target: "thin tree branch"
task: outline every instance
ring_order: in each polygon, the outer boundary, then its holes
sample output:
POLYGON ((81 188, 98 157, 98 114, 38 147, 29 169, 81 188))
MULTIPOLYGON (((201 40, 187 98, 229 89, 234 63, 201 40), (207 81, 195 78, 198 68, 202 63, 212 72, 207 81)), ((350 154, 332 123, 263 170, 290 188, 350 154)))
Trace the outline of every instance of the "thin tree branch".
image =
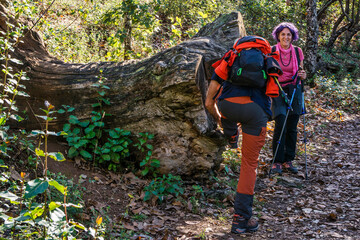
POLYGON ((352 17, 353 22, 355 19, 355 0, 353 0, 352 3, 352 15, 351 13, 352 17))
POLYGON ((32 30, 38 23, 42 18, 48 11, 51 7, 55 1, 56 0, 53 0, 51 4, 46 8, 48 9, 46 9, 41 13, 39 18, 38 19, 30 29, 31 30, 29 30, 25 33, 23 37, 26 37, 27 34, 32 31, 32 30))
POLYGON ((318 20, 319 20, 323 17, 323 13, 324 15, 326 11, 333 3, 337 1, 338 0, 330 0, 326 2, 320 9, 319 11, 318 9, 317 16, 318 20))
POLYGON ((42 129, 42 125, 40 121, 39 120, 39 119, 34 112, 31 106, 27 100, 26 102, 28 105, 32 113, 39 124, 40 126, 41 131, 42 129))
POLYGON ((344 9, 343 5, 342 0, 339 0, 342 11, 344 15, 345 15, 349 22, 351 22, 351 19, 348 13, 349 13, 349 1, 347 0, 346 3, 346 9, 344 9))
POLYGON ((360 14, 360 0, 358 2, 357 11, 355 19, 356 24, 357 23, 359 23, 360 18, 359 20, 360 14))

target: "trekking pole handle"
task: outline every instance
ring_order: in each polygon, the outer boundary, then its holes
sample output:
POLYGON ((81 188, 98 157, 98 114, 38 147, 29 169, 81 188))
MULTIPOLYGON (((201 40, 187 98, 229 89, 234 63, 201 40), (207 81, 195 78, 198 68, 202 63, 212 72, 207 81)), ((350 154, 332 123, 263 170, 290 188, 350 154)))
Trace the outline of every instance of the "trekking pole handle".
POLYGON ((291 103, 283 89, 278 81, 277 77, 274 77, 275 81, 277 84, 283 97, 284 97, 285 102, 288 106, 288 107, 291 111, 293 110, 291 104, 291 103))

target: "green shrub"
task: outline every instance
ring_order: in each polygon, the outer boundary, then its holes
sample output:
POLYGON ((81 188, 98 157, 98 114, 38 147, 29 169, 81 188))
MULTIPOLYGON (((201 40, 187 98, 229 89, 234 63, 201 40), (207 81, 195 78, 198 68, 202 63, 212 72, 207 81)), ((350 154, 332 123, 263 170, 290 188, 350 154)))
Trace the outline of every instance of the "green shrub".
MULTIPOLYGON (((109 99, 105 98, 106 92, 109 88, 103 82, 103 78, 100 76, 98 83, 92 85, 97 88, 97 103, 92 104, 93 110, 88 119, 81 121, 74 115, 69 115, 69 122, 63 126, 64 136, 70 147, 68 154, 69 159, 80 156, 86 160, 91 162, 95 165, 104 166, 111 170, 116 171, 120 165, 121 161, 129 157, 130 153, 129 147, 131 142, 132 142, 130 138, 131 132, 119 128, 111 129, 106 129, 104 118, 106 116, 111 116, 107 114, 103 108, 104 105, 110 105, 109 99)), ((71 112, 75 109, 68 106, 63 106, 63 109, 59 113, 71 112)))
POLYGON ((166 175, 161 176, 163 177, 158 177, 152 180, 149 184, 149 185, 144 188, 145 194, 144 201, 148 201, 149 200, 153 197, 157 197, 160 202, 164 200, 164 198, 168 195, 172 195, 176 197, 184 193, 184 189, 182 187, 183 183, 181 177, 179 176, 174 176, 170 174, 166 175))
MULTIPOLYGON (((44 177, 26 181, 25 178, 26 174, 21 171, 19 182, 12 182, 7 190, 0 193, 0 198, 4 199, 11 206, 5 209, 1 208, 0 213, 0 217, 3 221, 0 226, 0 232, 2 236, 11 237, 13 239, 21 239, 33 237, 46 239, 51 238, 61 238, 74 237, 80 230, 85 230, 85 227, 68 218, 67 209, 71 207, 80 207, 67 201, 67 196, 68 192, 67 188, 55 180, 48 177, 47 161, 49 157, 57 161, 61 161, 65 160, 62 154, 58 152, 47 152, 47 142, 49 134, 58 136, 60 134, 49 131, 48 127, 50 122, 54 119, 51 115, 55 113, 53 105, 46 101, 45 103, 46 109, 41 109, 46 115, 36 115, 45 121, 45 130, 32 130, 32 134, 41 136, 44 140, 44 151, 37 147, 35 150, 37 157, 43 157, 44 165, 44 177), (60 201, 49 201, 47 193, 51 192, 50 186, 64 196, 60 201)), ((9 181, 9 171, 2 174, 2 179, 5 184, 4 188, 9 181)))
POLYGON ((92 112, 91 120, 79 121, 76 116, 72 115, 69 118, 69 124, 64 124, 63 130, 67 135, 64 136, 70 147, 68 154, 69 159, 81 155, 85 160, 93 162, 96 165, 106 166, 110 170, 116 171, 118 166, 122 160, 130 156, 129 145, 131 142, 130 135, 130 131, 126 131, 118 128, 112 129, 104 129, 105 126, 100 115, 96 112, 92 112), (106 141, 102 140, 106 138, 106 141))
POLYGON ((335 78, 335 76, 328 77, 319 75, 315 80, 315 81, 319 88, 321 95, 327 99, 325 103, 326 105, 346 111, 351 112, 358 112, 360 109, 360 87, 359 82, 352 80, 349 75, 340 81, 335 78))

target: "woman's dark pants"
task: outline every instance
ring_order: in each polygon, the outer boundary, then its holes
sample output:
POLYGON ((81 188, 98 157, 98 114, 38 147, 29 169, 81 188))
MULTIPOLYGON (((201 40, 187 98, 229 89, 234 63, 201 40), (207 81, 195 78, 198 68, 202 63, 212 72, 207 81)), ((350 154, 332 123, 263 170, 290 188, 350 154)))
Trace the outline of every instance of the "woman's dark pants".
POLYGON ((274 156, 278 143, 279 145, 278 150, 274 162, 277 163, 282 163, 286 162, 291 161, 295 158, 296 151, 297 133, 297 126, 299 119, 300 115, 295 114, 289 115, 287 120, 281 140, 279 143, 279 139, 285 120, 286 116, 282 114, 275 117, 275 127, 274 131, 272 147, 274 156))

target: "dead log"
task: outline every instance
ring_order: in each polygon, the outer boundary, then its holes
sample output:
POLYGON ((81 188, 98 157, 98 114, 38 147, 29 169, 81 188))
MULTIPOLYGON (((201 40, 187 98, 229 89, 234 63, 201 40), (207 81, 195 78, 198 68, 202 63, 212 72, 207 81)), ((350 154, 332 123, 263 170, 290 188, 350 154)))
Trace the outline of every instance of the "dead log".
MULTIPOLYGON (((32 31, 28 33, 16 49, 15 53, 17 58, 24 62, 23 68, 27 73, 31 80, 26 83, 27 93, 32 97, 25 99, 18 98, 17 106, 27 111, 29 118, 18 125, 27 129, 39 129, 39 123, 31 112, 40 113, 39 108, 43 108, 45 99, 57 107, 63 105, 70 105, 76 109, 74 114, 81 119, 87 119, 91 110, 91 104, 95 102, 96 90, 91 85, 97 82, 101 70, 106 84, 110 89, 107 94, 111 101, 111 105, 105 110, 113 116, 106 122, 111 126, 129 130, 135 133, 142 132, 147 132, 155 134, 154 150, 154 157, 161 161, 161 169, 163 173, 170 172, 176 174, 192 176, 203 176, 211 169, 217 168, 221 161, 221 157, 225 144, 222 135, 217 132, 215 122, 205 109, 204 104, 209 79, 212 73, 211 64, 223 55, 237 37, 245 35, 245 30, 240 13, 235 12, 228 15, 222 15, 212 23, 207 25, 192 39, 159 53, 154 56, 140 61, 112 62, 102 62, 83 64, 77 64, 65 63, 50 56, 38 34, 32 31)), ((67 120, 66 115, 58 115, 56 121, 52 122, 51 128, 59 131, 67 120)), ((3 31, 5 18, 1 17, 0 25, 3 31)), ((1 7, 0 11, 6 15, 6 9, 1 7)))

